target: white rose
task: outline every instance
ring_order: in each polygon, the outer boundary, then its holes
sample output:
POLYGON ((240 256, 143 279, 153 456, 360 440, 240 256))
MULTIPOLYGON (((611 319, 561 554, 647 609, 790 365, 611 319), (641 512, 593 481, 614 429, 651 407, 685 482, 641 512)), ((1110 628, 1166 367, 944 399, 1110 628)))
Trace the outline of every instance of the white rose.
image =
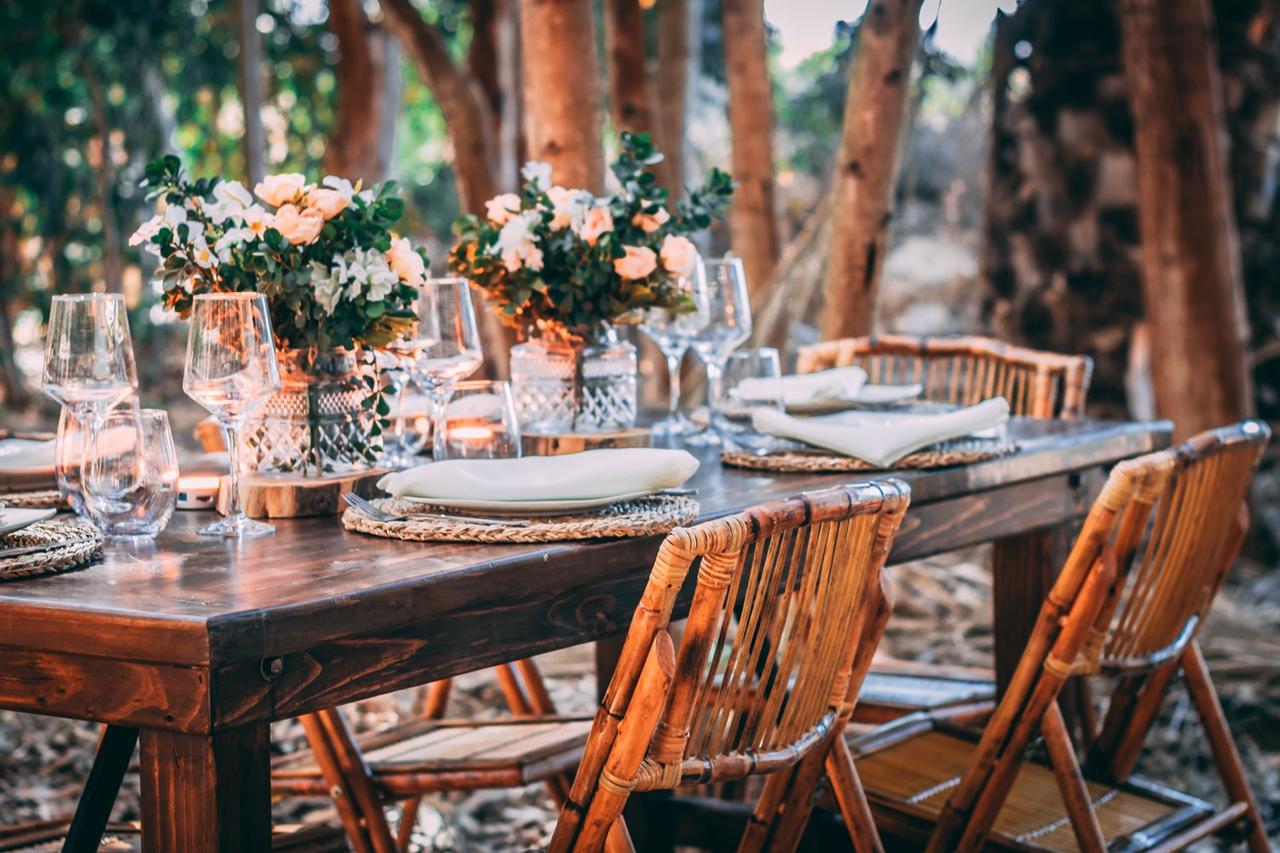
POLYGON ((416 286, 424 283, 426 270, 422 257, 412 247, 410 241, 406 238, 400 238, 392 241, 391 247, 387 254, 387 259, 391 270, 395 272, 399 281, 416 286))
POLYGON ((541 161, 529 161, 521 168, 521 174, 523 179, 537 188, 544 190, 551 186, 552 178, 552 169, 549 163, 541 161))
POLYGON ((665 208, 659 208, 656 213, 648 214, 650 213, 639 212, 632 217, 631 224, 640 228, 646 233, 652 233, 658 230, 671 218, 668 212, 665 208))
POLYGON ((399 283, 400 279, 396 273, 389 269, 380 269, 372 272, 369 279, 369 284, 366 294, 367 299, 372 302, 383 301, 399 283))
POLYGON ((297 173, 283 173, 267 176, 254 187, 254 193, 261 199, 267 203, 277 207, 297 201, 306 191, 306 180, 304 175, 297 173))
POLYGON ((191 259, 199 266, 205 269, 209 269, 218 265, 218 259, 208 245, 203 236, 201 236, 192 241, 191 259))
POLYGON ((646 278, 657 268, 657 256, 652 250, 646 247, 624 246, 625 256, 614 260, 613 265, 616 273, 624 279, 635 280, 646 278))
POLYGON ((232 247, 251 241, 257 236, 253 231, 245 227, 236 227, 228 230, 217 240, 214 246, 214 252, 222 263, 229 262, 232 247))
POLYGON ((528 211, 512 218, 504 224, 493 247, 494 251, 502 257, 504 265, 513 272, 525 267, 535 271, 542 269, 543 255, 531 230, 539 218, 536 211, 528 211))
MULTIPOLYGON (((313 261, 311 280, 315 293, 316 300, 328 314, 332 314, 341 296, 342 287, 341 280, 337 269, 331 271, 321 264, 313 261)), ((342 258, 335 258, 335 263, 342 265, 342 258)))
POLYGON ((672 275, 683 278, 687 278, 693 274, 699 261, 699 254, 695 245, 685 237, 677 235, 668 235, 664 239, 659 252, 663 267, 672 275))
POLYGON ((131 246, 136 246, 144 243, 149 243, 152 238, 156 235, 164 224, 164 220, 161 216, 155 215, 141 224, 131 235, 127 243, 131 246))
POLYGON ((486 202, 486 214, 488 219, 495 224, 504 225, 512 219, 519 211, 521 204, 521 199, 517 194, 511 193, 501 194, 486 202))
POLYGON ((177 225, 187 222, 187 212, 184 207, 177 205, 171 205, 166 210, 163 217, 165 225, 171 228, 176 228, 177 225))
POLYGON ((590 244, 594 245, 600 236, 613 230, 613 222, 611 213, 607 207, 592 207, 586 211, 581 228, 578 232, 580 236, 590 244))
POLYGON ((355 194, 357 188, 348 180, 339 176, 329 175, 322 178, 321 185, 340 193, 349 203, 355 194))
POLYGON ((572 227, 576 230, 580 229, 585 212, 592 199, 592 195, 585 190, 553 186, 546 192, 553 205, 553 219, 550 226, 554 230, 561 230, 567 227, 572 227))

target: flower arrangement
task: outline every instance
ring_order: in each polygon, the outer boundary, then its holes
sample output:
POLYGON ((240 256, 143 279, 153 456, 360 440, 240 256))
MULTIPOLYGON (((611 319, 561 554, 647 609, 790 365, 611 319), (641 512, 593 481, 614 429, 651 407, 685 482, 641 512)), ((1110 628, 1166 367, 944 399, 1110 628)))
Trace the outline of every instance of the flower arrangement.
POLYGON ((162 198, 168 206, 135 230, 129 241, 161 259, 155 278, 162 286, 166 306, 186 317, 194 294, 213 291, 259 291, 266 294, 279 347, 309 350, 387 345, 401 328, 413 322, 414 287, 425 279, 426 257, 405 238, 397 238, 391 229, 404 212, 392 181, 365 189, 343 178, 328 175, 316 186, 299 173, 269 175, 250 192, 242 183, 215 178, 190 180, 184 176, 177 157, 165 156, 147 165, 143 183, 152 198, 162 198))
POLYGON ((694 309, 691 299, 680 288, 679 279, 691 275, 700 258, 689 235, 705 229, 724 212, 735 186, 728 174, 714 168, 705 184, 670 211, 667 190, 658 185, 650 167, 662 159, 646 134, 621 134, 622 153, 611 168, 621 188, 615 195, 600 198, 585 190, 553 185, 550 165, 534 161, 523 166, 521 192, 498 195, 486 203, 486 217, 462 216, 453 226, 458 239, 449 256, 450 271, 467 278, 484 291, 504 322, 531 334, 581 339, 597 336, 607 325, 625 322, 645 308, 657 307, 679 312, 694 309))

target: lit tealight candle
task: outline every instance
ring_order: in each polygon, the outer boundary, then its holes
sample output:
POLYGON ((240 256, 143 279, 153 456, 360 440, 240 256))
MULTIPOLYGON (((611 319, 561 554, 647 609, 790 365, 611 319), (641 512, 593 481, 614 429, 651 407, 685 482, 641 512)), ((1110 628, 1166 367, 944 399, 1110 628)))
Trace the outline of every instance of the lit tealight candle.
POLYGON ((491 428, 484 426, 461 426, 448 428, 447 435, 450 440, 457 440, 472 443, 481 443, 491 441, 495 433, 491 428))

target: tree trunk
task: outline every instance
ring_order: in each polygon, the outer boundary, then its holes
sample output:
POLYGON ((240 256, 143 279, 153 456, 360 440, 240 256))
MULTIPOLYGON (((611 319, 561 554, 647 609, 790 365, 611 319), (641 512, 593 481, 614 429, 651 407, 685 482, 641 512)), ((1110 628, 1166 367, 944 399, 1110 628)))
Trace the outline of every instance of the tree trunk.
POLYGON ((98 154, 95 166, 101 222, 102 262, 101 274, 105 290, 112 293, 122 293, 123 264, 121 236, 115 209, 116 172, 112 154, 111 127, 104 95, 96 75, 86 61, 82 67, 92 106, 94 127, 97 135, 98 154))
POLYGON ((659 0, 657 5, 658 57, 656 84, 660 97, 656 98, 657 142, 664 155, 658 171, 659 178, 670 191, 673 202, 683 197, 686 183, 686 123, 696 89, 700 61, 702 0, 659 0))
POLYGON ((600 193, 603 189, 604 169, 601 141, 600 90, 591 0, 521 0, 521 22, 525 121, 529 158, 550 163, 556 183, 600 193))
POLYGON ((325 171, 352 179, 374 180, 381 174, 379 144, 383 128, 381 116, 385 108, 383 101, 382 68, 375 52, 369 26, 359 0, 329 0, 329 29, 338 40, 340 56, 336 67, 337 89, 337 102, 333 133, 329 140, 325 156, 325 171))
POLYGON ((30 403, 30 396, 23 382, 16 364, 16 347, 12 333, 11 307, 12 297, 18 286, 20 260, 19 256, 16 224, 12 218, 14 194, 10 188, 0 187, 0 380, 5 404, 10 408, 19 409, 25 408, 30 403))
POLYGON ((827 339, 865 335, 871 332, 877 286, 887 250, 887 239, 901 133, 905 122, 912 64, 919 39, 920 0, 872 0, 862 19, 850 77, 835 178, 834 221, 826 278, 821 337, 827 339))
POLYGON ((731 243, 734 251, 743 259, 753 304, 761 304, 761 295, 769 288, 780 251, 776 208, 773 151, 773 111, 770 78, 768 73, 762 0, 722 0, 722 23, 729 105, 729 119, 732 142, 732 172, 738 183, 730 219, 731 243))
POLYGON ((645 25, 643 11, 638 0, 604 0, 604 20, 610 105, 614 126, 619 131, 654 134, 656 123, 648 78, 645 25))
POLYGON ((485 202, 496 194, 496 151, 494 143, 495 129, 491 124, 489 112, 479 87, 449 54, 444 40, 435 28, 424 20, 409 0, 380 0, 387 26, 402 48, 414 61, 424 82, 440 104, 453 148, 458 195, 462 209, 472 213, 483 213, 485 202))
POLYGON ((1152 371, 1158 412, 1174 420, 1177 435, 1184 436, 1249 415, 1253 410, 1252 390, 1246 366, 1247 330, 1239 249, 1225 155, 1226 127, 1219 68, 1212 38, 1212 13, 1206 0, 1120 0, 1118 11, 1137 153, 1136 170, 1142 249, 1142 275, 1147 319, 1151 327, 1152 371))
POLYGON ((239 92, 244 116, 244 133, 242 139, 247 183, 251 188, 264 177, 266 168, 265 145, 265 133, 261 118, 261 106, 263 98, 262 71, 262 44, 256 25, 260 9, 260 0, 239 0, 238 30, 240 45, 238 61, 239 92))
POLYGON ((384 27, 379 27, 374 44, 379 48, 379 66, 382 70, 381 101, 379 138, 377 144, 377 173, 372 177, 380 181, 390 177, 394 163, 398 122, 403 102, 403 76, 401 68, 401 51, 398 43, 384 27))

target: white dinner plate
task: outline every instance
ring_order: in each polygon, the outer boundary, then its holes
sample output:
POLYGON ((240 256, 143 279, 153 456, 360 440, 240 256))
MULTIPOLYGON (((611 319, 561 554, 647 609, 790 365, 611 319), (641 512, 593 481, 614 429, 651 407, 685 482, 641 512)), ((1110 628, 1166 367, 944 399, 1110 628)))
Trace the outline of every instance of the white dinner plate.
POLYGON ((588 499, 556 500, 499 501, 472 499, 442 499, 405 496, 405 500, 426 505, 481 515, 507 516, 513 518, 562 515, 605 507, 615 503, 646 497, 655 494, 653 490, 642 491, 588 499))
POLYGON ((787 406, 788 413, 796 415, 816 415, 863 408, 886 408, 906 405, 917 399, 922 392, 922 386, 918 384, 904 385, 876 385, 868 384, 861 387, 856 395, 847 399, 824 400, 787 406))
POLYGON ((40 441, 25 439, 0 439, 0 474, 25 475, 41 474, 46 472, 52 475, 55 462, 54 441, 40 441))
POLYGON ((8 534, 53 517, 58 510, 52 508, 44 509, 12 508, 6 508, 0 511, 0 535, 8 534))

